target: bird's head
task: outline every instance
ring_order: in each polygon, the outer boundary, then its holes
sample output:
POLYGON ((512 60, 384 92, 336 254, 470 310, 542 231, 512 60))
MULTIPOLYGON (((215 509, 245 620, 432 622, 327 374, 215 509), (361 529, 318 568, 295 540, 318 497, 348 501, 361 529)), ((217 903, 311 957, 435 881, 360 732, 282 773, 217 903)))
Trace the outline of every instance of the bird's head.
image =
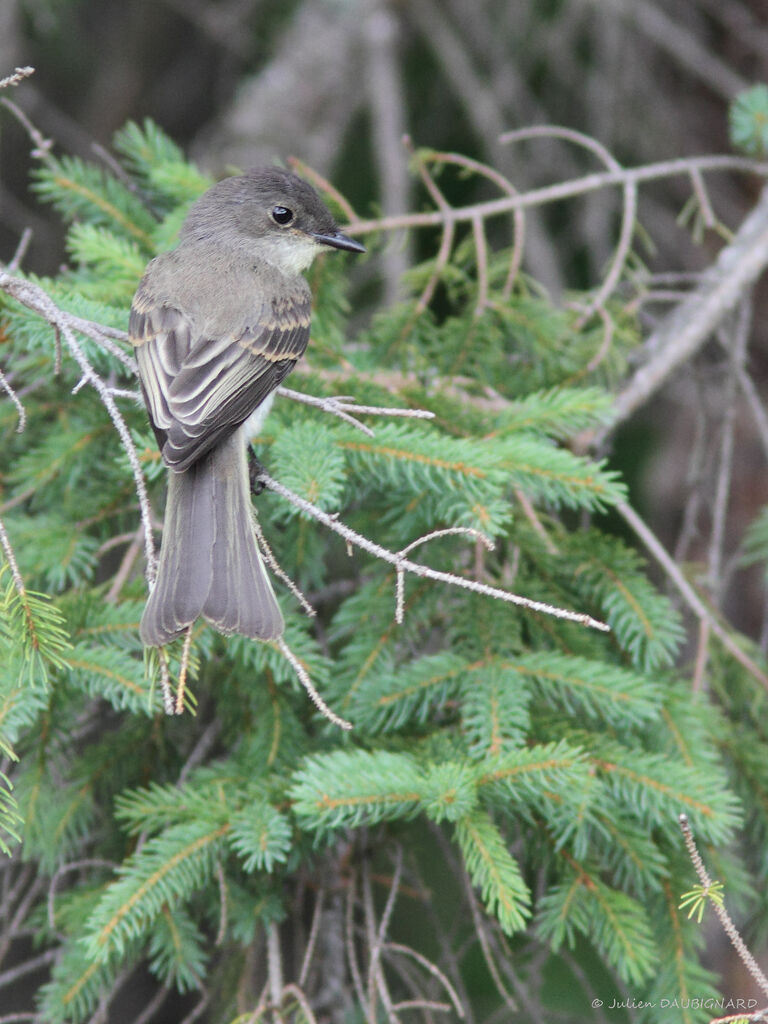
POLYGON ((228 248, 236 248, 249 255, 269 262, 285 273, 299 273, 310 265, 315 255, 328 247, 362 254, 366 250, 361 244, 341 232, 315 189, 300 177, 276 167, 252 169, 245 174, 222 180, 210 188, 192 205, 180 232, 181 242, 205 241, 228 248))

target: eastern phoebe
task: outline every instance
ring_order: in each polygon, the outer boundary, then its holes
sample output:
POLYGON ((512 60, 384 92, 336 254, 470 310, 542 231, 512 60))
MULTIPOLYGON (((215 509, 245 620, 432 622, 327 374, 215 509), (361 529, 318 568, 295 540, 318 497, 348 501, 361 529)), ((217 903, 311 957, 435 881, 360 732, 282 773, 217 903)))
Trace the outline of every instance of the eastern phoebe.
POLYGON ((264 168, 218 182, 193 204, 180 231, 178 247, 150 261, 132 303, 129 331, 136 353, 144 398, 164 462, 170 473, 158 574, 139 626, 144 645, 163 646, 201 616, 220 632, 270 640, 282 634, 284 623, 259 553, 253 525, 246 449, 249 417, 268 408, 272 394, 305 351, 309 337, 311 292, 301 273, 325 247, 363 253, 364 247, 342 233, 314 189, 301 178, 277 168, 264 168))

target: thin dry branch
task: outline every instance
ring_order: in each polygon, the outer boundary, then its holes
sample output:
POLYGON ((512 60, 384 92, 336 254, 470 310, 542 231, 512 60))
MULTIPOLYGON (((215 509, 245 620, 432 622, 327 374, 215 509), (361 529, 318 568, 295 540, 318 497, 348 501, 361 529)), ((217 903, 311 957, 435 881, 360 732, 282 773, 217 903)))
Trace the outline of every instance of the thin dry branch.
POLYGON ((699 157, 682 158, 634 167, 594 173, 567 181, 459 208, 354 221, 344 229, 351 235, 361 235, 369 232, 440 226, 447 220, 454 223, 469 223, 477 216, 485 218, 508 214, 514 210, 535 207, 587 194, 609 186, 635 184, 681 176, 690 176, 692 170, 703 172, 732 171, 768 177, 768 163, 740 157, 723 155, 711 155, 699 157))
POLYGON ((768 264, 768 188, 764 188, 757 205, 744 221, 730 244, 722 249, 713 265, 702 275, 698 287, 675 307, 656 329, 646 343, 646 349, 654 353, 646 364, 640 368, 614 401, 609 425, 596 435, 597 444, 645 403, 669 378, 674 372, 694 355, 722 322, 725 317, 744 297, 768 264))
MULTIPOLYGON (((722 903, 710 898, 710 903, 743 964, 762 991, 768 996, 768 979, 751 953, 744 942, 728 912, 722 903)), ((679 815, 679 822, 689 856, 702 886, 705 890, 709 890, 713 883, 705 867, 695 842, 687 815, 683 813, 679 815)))
MULTIPOLYGON (((637 183, 629 178, 623 184, 623 207, 620 233, 614 254, 602 284, 575 326, 576 331, 595 313, 601 310, 619 282, 627 260, 635 227, 637 207, 637 183)), ((559 138, 573 143, 595 154, 610 171, 617 173, 622 171, 621 165, 599 141, 581 132, 555 125, 541 125, 509 132, 501 136, 500 143, 511 143, 533 138, 559 138)), ((610 329, 606 324, 606 336, 610 329)), ((700 171, 695 172, 701 179, 700 171)))
POLYGON ((707 623, 712 632, 729 652, 768 691, 768 676, 738 645, 700 598, 686 579, 678 565, 632 507, 624 502, 616 505, 617 510, 665 572, 687 605, 700 621, 707 623))
POLYGON ((156 558, 151 523, 151 510, 145 481, 139 457, 124 418, 117 407, 109 388, 93 368, 75 337, 76 330, 87 333, 111 352, 115 348, 107 331, 102 331, 100 326, 73 316, 59 308, 41 287, 31 282, 0 272, 0 288, 17 301, 38 314, 50 323, 64 342, 80 368, 84 379, 94 387, 114 424, 131 465, 144 529, 144 541, 147 579, 152 584, 156 574, 156 558))
POLYGON ((314 686, 309 675, 301 662, 288 646, 284 639, 281 637, 271 642, 283 655, 293 668, 299 680, 312 701, 324 717, 345 731, 353 728, 352 723, 340 717, 328 707, 314 686))
POLYGON ((263 471, 257 479, 269 489, 284 498, 300 510, 340 535, 351 545, 358 547, 393 565, 398 572, 405 572, 442 582, 523 607, 533 612, 539 612, 571 621, 603 631, 609 631, 610 627, 586 614, 560 608, 450 573, 441 571, 405 558, 402 553, 393 552, 374 542, 341 523, 336 517, 323 511, 313 504, 290 490, 263 471))
POLYGON ((341 395, 323 398, 310 395, 282 386, 276 389, 276 394, 322 410, 336 416, 370 436, 374 436, 374 431, 350 413, 421 419, 433 419, 435 414, 429 410, 358 405, 352 396, 341 395))
POLYGON ((26 411, 21 401, 11 385, 5 374, 0 369, 0 387, 6 394, 14 404, 17 410, 19 419, 16 432, 21 434, 24 430, 26 425, 26 411))
POLYGON ((28 66, 15 68, 13 73, 0 80, 0 89, 12 86, 16 86, 25 79, 31 76, 35 71, 34 67, 28 66))

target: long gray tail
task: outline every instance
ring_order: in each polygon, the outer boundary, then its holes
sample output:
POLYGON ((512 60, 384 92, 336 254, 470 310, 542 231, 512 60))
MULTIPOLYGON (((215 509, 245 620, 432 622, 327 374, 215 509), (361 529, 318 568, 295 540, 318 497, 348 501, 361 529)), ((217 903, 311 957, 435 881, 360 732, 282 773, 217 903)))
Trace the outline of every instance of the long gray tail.
POLYGON ((180 634, 201 615, 223 634, 237 633, 265 641, 281 636, 285 625, 261 559, 253 527, 245 439, 241 431, 237 432, 183 473, 169 472, 169 485, 157 579, 149 597, 140 625, 140 637, 146 646, 162 646, 180 634))

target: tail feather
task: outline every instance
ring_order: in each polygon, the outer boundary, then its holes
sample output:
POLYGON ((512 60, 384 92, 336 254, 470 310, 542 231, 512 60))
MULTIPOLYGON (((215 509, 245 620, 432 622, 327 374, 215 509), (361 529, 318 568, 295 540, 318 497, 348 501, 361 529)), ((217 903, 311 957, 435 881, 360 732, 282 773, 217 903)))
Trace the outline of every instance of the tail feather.
POLYGON ((284 623, 257 546, 252 516, 244 438, 239 431, 183 473, 169 473, 169 486, 158 574, 141 620, 140 635, 146 646, 161 646, 178 636, 199 617, 204 617, 222 634, 238 633, 261 640, 274 639, 283 633, 284 623))

